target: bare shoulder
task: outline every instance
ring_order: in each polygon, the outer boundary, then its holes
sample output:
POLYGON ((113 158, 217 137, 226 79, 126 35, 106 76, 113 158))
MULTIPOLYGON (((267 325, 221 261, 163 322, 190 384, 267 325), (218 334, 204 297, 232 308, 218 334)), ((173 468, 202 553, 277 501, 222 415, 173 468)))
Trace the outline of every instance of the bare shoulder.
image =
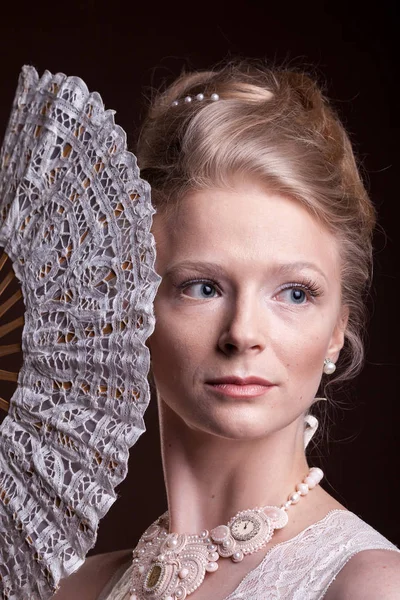
POLYGON ((400 600, 400 552, 388 550, 364 550, 352 557, 339 573, 326 594, 325 600, 377 600, 400 600))
POLYGON ((53 596, 54 600, 85 600, 96 600, 111 578, 118 569, 129 561, 132 550, 121 550, 92 556, 86 559, 80 569, 67 578, 62 580, 61 579, 59 591, 53 596))

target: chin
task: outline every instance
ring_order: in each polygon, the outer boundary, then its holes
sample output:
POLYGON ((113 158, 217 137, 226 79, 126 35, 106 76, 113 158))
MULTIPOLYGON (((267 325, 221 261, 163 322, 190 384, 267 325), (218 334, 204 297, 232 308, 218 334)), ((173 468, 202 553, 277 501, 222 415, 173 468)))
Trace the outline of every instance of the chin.
POLYGON ((235 411, 235 415, 216 415, 208 414, 187 424, 191 428, 199 432, 226 439, 241 441, 250 441, 264 438, 268 435, 277 431, 277 428, 273 426, 266 415, 262 419, 257 411, 252 411, 246 406, 246 414, 241 416, 235 411), (253 415, 248 413, 254 412, 253 415))

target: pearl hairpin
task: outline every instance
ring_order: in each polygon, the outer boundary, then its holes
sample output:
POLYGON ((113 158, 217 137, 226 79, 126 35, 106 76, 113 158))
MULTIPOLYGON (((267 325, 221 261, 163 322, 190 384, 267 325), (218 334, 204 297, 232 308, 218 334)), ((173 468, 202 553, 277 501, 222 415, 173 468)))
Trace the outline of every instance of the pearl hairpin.
MULTIPOLYGON (((174 100, 171 104, 171 106, 175 106, 179 105, 179 103, 183 101, 184 103, 188 104, 195 100, 201 101, 208 98, 202 93, 200 93, 194 96, 188 95, 180 101, 178 100, 174 100)), ((209 97, 209 99, 213 102, 218 101, 220 98, 218 94, 216 93, 212 93, 209 97)))

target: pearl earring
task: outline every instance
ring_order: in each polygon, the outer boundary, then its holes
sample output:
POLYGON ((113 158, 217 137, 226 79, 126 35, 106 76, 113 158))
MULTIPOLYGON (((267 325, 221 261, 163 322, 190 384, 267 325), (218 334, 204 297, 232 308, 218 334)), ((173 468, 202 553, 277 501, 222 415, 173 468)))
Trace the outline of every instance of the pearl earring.
POLYGON ((324 361, 324 365, 323 370, 325 374, 330 375, 334 373, 336 369, 336 367, 335 363, 328 358, 327 357, 324 361))

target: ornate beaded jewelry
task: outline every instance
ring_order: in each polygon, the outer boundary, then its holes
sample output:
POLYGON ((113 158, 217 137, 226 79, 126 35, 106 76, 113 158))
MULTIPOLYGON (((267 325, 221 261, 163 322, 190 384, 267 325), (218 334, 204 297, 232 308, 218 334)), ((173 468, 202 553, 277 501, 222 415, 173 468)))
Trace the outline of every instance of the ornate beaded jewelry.
POLYGON ((210 531, 206 530, 194 535, 169 533, 169 520, 167 511, 145 531, 133 553, 133 570, 130 591, 130 600, 183 600, 200 586, 206 574, 217 570, 219 557, 230 558, 235 563, 242 561, 245 555, 253 554, 265 546, 272 538, 275 530, 283 528, 288 522, 287 508, 295 504, 321 481, 324 472, 318 468, 311 468, 308 474, 289 496, 287 501, 280 507, 274 506, 265 506, 241 511, 231 518, 227 524, 218 526, 210 531))
POLYGON ((213 102, 218 101, 220 98, 218 94, 217 93, 213 93, 209 96, 204 95, 203 93, 200 93, 194 96, 188 95, 184 98, 180 100, 176 99, 171 104, 171 106, 176 106, 180 104, 180 103, 184 103, 188 104, 195 100, 202 101, 208 99, 212 101, 213 102))

